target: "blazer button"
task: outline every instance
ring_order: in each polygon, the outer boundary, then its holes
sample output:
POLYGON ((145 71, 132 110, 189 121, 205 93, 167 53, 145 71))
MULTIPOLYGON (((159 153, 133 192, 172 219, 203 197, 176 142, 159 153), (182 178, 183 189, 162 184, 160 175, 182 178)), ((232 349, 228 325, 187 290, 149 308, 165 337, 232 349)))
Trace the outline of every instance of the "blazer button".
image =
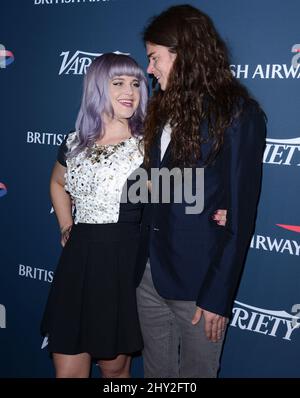
POLYGON ((152 229, 155 231, 159 231, 159 228, 155 227, 152 229))

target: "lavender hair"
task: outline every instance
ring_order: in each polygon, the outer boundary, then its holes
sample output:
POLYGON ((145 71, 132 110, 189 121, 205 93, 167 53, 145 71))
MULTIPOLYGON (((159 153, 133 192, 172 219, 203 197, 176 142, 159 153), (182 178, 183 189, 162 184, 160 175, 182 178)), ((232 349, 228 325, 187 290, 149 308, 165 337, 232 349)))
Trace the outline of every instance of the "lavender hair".
POLYGON ((138 136, 142 135, 143 129, 143 125, 146 109, 148 96, 147 81, 143 71, 138 65, 134 59, 124 54, 106 53, 94 59, 87 71, 84 81, 83 95, 81 105, 76 122, 76 130, 78 134, 77 140, 73 143, 66 157, 74 157, 86 148, 90 148, 103 134, 103 125, 102 114, 114 115, 113 110, 109 97, 108 91, 109 81, 116 76, 126 75, 127 76, 133 76, 138 79, 140 86, 140 102, 138 107, 133 115, 129 120, 129 127, 133 136, 138 136))

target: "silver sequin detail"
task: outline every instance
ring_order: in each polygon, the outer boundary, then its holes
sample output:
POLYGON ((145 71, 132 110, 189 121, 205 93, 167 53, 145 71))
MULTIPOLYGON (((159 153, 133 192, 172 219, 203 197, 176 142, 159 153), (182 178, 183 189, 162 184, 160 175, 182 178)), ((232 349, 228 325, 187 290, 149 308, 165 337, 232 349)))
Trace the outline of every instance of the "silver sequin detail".
MULTIPOLYGON (((70 194, 74 202, 76 210, 74 223, 93 223, 97 224, 108 223, 115 223, 118 221, 122 189, 127 179, 132 172, 140 166, 143 160, 143 155, 139 149, 139 138, 132 137, 120 143, 113 145, 94 145, 89 152, 87 149, 72 158, 67 160, 67 171, 65 175, 65 188, 70 194)), ((76 132, 69 134, 67 141, 68 148, 73 145, 76 140, 76 132)))

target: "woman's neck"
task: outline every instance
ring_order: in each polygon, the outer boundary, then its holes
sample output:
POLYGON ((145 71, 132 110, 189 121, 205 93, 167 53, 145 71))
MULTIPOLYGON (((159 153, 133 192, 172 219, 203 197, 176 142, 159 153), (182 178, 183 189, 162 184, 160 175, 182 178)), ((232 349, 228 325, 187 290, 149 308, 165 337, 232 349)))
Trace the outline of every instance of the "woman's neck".
POLYGON ((104 123, 103 134, 101 138, 97 140, 96 141, 97 144, 115 144, 128 138, 131 137, 131 134, 128 122, 126 119, 118 120, 119 119, 114 119, 104 118, 104 123))

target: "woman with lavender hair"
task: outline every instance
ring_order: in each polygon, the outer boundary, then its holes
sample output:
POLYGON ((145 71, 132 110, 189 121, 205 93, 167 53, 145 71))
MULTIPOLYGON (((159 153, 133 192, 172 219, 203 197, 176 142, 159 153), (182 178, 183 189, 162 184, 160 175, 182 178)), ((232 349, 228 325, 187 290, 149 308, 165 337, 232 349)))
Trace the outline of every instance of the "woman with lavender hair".
POLYGON ((143 162, 143 155, 140 149, 140 138, 147 100, 147 84, 143 71, 131 57, 109 53, 96 58, 88 69, 85 79, 82 102, 76 124, 76 131, 68 135, 61 147, 52 173, 50 187, 51 197, 60 228, 63 249, 49 296, 42 324, 42 332, 48 335, 49 350, 52 354, 57 377, 69 377, 82 378, 89 377, 92 358, 97 361, 103 377, 129 377, 131 354, 142 349, 142 338, 137 315, 134 276, 135 260, 139 238, 140 206, 129 203, 121 203, 122 189, 129 176, 143 162), (72 203, 75 208, 74 221, 72 214, 72 203))

